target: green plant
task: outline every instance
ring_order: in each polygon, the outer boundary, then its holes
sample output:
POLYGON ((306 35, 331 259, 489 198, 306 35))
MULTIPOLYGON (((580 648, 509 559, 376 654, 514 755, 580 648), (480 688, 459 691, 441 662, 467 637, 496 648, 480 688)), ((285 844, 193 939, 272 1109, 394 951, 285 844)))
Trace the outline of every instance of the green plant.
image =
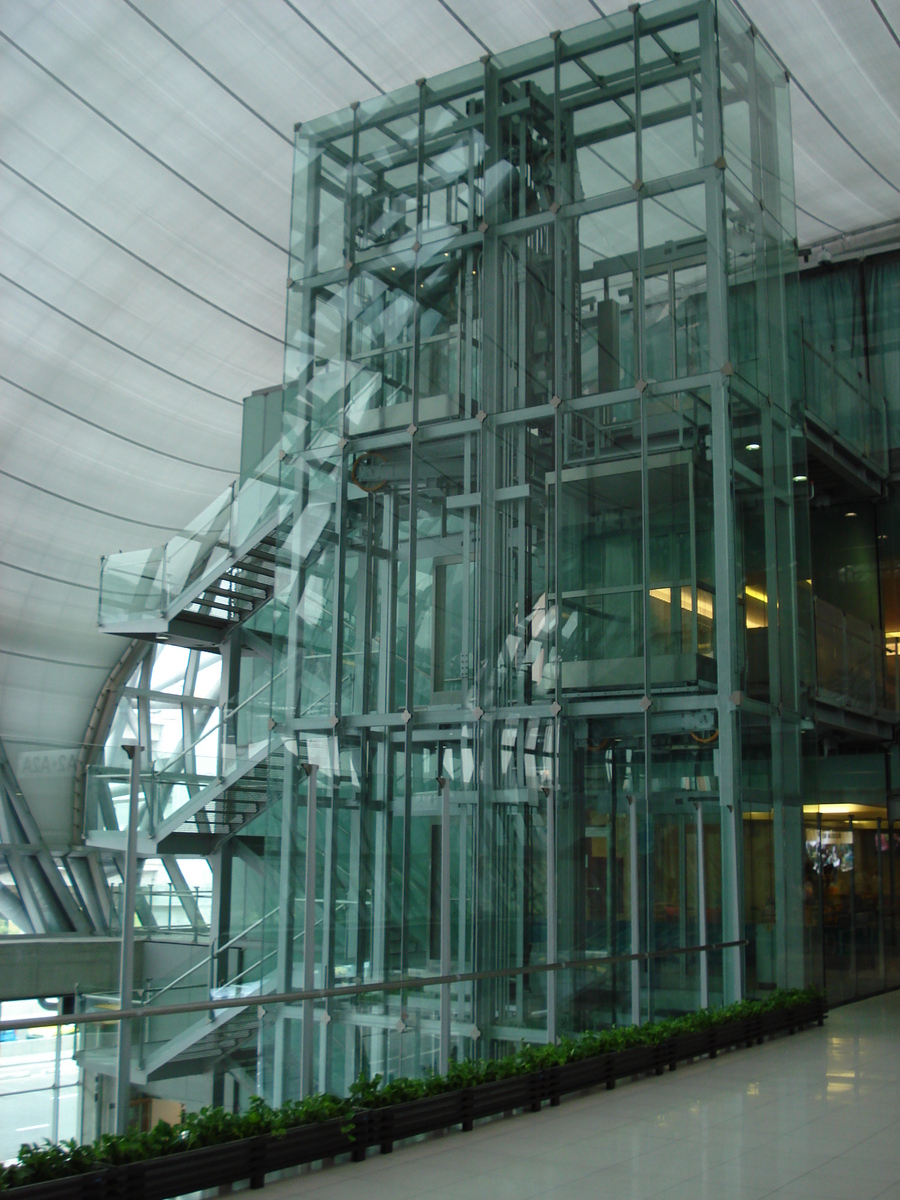
POLYGON ((110 1167, 217 1145, 263 1134, 283 1136, 289 1129, 343 1118, 342 1130, 353 1140, 352 1111, 365 1111, 547 1069, 559 1065, 643 1045, 658 1045, 673 1037, 773 1011, 787 1010, 807 1003, 821 994, 814 988, 777 990, 764 1000, 741 1001, 720 1009, 700 1011, 643 1025, 588 1031, 562 1039, 558 1045, 523 1043, 516 1052, 498 1059, 451 1061, 446 1075, 431 1073, 420 1079, 401 1077, 386 1081, 380 1073, 370 1080, 361 1072, 346 1100, 327 1093, 287 1102, 275 1109, 259 1097, 252 1097, 248 1112, 235 1114, 218 1107, 207 1107, 196 1113, 188 1113, 174 1126, 162 1121, 146 1134, 133 1129, 124 1135, 103 1135, 91 1144, 80 1145, 74 1141, 22 1145, 16 1164, 0 1168, 0 1193, 25 1185, 87 1173, 110 1167))

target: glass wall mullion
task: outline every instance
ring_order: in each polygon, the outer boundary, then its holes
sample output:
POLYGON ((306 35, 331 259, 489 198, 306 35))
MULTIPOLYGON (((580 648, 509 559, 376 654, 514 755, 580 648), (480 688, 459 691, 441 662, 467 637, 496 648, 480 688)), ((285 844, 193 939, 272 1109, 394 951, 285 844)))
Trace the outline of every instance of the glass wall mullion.
MULTIPOLYGON (((645 224, 643 185, 641 78, 641 42, 642 20, 639 7, 633 10, 634 48, 635 189, 637 193, 637 252, 635 302, 635 370, 638 377, 637 387, 640 394, 641 528, 641 611, 643 678, 644 777, 643 782, 644 846, 641 858, 645 868, 643 896, 644 914, 641 939, 645 950, 652 950, 653 902, 651 865, 653 861, 653 820, 651 816, 652 760, 651 712, 652 692, 649 595, 650 579, 650 519, 648 409, 652 388, 648 388, 646 307, 645 224)), ((642 990, 646 989, 646 1006, 640 1005, 641 1019, 651 1021, 654 963, 648 959, 640 973, 643 979, 642 990)), ((633 954, 641 948, 640 944, 632 948, 633 954)))
MULTIPOLYGON (((733 448, 729 408, 729 353, 727 263, 724 217, 726 198, 718 44, 714 23, 715 13, 711 5, 700 10, 701 70, 704 123, 704 165, 717 167, 717 174, 706 179, 706 230, 708 249, 709 366, 722 372, 711 388, 711 455, 713 466, 715 597, 714 629, 716 654, 722 873, 722 940, 730 943, 743 938, 742 824, 740 790, 739 688, 736 658, 737 626, 734 499, 732 477, 733 448)), ((741 946, 723 951, 723 983, 725 1004, 743 997, 744 955, 741 946)))

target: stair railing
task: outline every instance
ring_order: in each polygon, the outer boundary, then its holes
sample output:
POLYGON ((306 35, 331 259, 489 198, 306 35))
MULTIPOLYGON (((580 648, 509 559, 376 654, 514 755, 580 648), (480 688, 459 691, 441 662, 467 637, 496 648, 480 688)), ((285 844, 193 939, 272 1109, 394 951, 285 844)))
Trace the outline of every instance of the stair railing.
POLYGON ((144 550, 123 552, 102 557, 97 623, 114 631, 117 626, 141 619, 157 622, 166 618, 173 608, 178 610, 200 594, 206 582, 245 546, 249 549, 258 535, 262 536, 277 516, 281 498, 280 470, 282 445, 279 441, 240 486, 234 481, 191 522, 163 545, 144 550))
MULTIPOLYGON (((279 908, 275 907, 233 937, 222 946, 217 946, 217 940, 214 936, 211 940, 209 954, 172 980, 159 990, 153 993, 148 1002, 154 1004, 167 992, 176 987, 189 977, 206 966, 211 987, 211 979, 212 965, 216 957, 240 941, 257 928, 267 919, 277 914, 279 908)), ((228 986, 229 981, 224 986, 228 986)))
MULTIPOLYGON (((220 709, 218 720, 161 766, 141 771, 141 786, 149 807, 148 821, 142 831, 151 837, 182 808, 190 810, 190 800, 169 812, 172 787, 177 784, 194 785, 195 791, 212 785, 238 769, 268 744, 269 690, 287 669, 285 665, 273 679, 269 676, 249 695, 233 708, 220 709), (206 744, 215 756, 215 771, 205 772, 196 770, 196 750, 206 744), (239 740, 235 734, 241 724, 246 735, 239 740), (255 724, 260 737, 253 738, 255 724)), ((125 768, 110 768, 100 763, 87 768, 87 803, 88 829, 117 829, 107 805, 94 792, 115 782, 127 790, 130 776, 125 768)))

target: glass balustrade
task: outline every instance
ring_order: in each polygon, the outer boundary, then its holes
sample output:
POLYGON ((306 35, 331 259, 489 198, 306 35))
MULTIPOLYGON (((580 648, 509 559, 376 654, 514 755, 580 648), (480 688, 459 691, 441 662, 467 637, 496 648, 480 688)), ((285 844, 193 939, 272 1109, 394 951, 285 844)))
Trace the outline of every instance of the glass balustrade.
POLYGON ((245 549, 274 525, 282 495, 281 468, 285 445, 297 440, 287 437, 269 450, 240 484, 232 483, 193 520, 162 546, 110 555, 102 558, 98 623, 105 629, 138 619, 164 619, 180 610, 245 549))
MULTIPOLYGON (((136 916, 141 928, 152 933, 154 937, 169 935, 180 936, 186 934, 194 940, 207 937, 212 913, 213 893, 211 888, 189 887, 183 890, 171 885, 140 885, 136 890, 136 916)), ((122 921, 124 884, 115 882, 109 886, 112 912, 111 927, 121 929, 122 921)))
POLYGON ((858 369, 858 364, 844 356, 840 358, 832 345, 823 345, 804 339, 803 352, 806 404, 811 413, 820 419, 827 429, 840 437, 882 471, 887 469, 886 400, 858 369))
POLYGON ((884 631, 875 626, 870 625, 816 597, 815 604, 817 674, 819 696, 831 697, 834 701, 873 713, 879 710, 897 711, 897 668, 896 639, 886 639, 884 631))

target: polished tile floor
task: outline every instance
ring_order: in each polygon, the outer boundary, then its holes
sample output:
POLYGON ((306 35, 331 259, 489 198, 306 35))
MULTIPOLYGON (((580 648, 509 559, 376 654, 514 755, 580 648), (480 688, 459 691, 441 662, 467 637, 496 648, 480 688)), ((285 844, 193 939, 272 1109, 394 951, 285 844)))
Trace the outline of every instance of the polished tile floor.
POLYGON ((671 1073, 565 1101, 559 1108, 497 1120, 466 1134, 457 1132, 398 1148, 386 1157, 373 1150, 364 1164, 343 1163, 266 1185, 265 1200, 525 1200, 532 1197, 688 1200, 756 1200, 763 1197, 865 1200, 900 1198, 900 992, 835 1009, 822 1028, 696 1063, 671 1073))

